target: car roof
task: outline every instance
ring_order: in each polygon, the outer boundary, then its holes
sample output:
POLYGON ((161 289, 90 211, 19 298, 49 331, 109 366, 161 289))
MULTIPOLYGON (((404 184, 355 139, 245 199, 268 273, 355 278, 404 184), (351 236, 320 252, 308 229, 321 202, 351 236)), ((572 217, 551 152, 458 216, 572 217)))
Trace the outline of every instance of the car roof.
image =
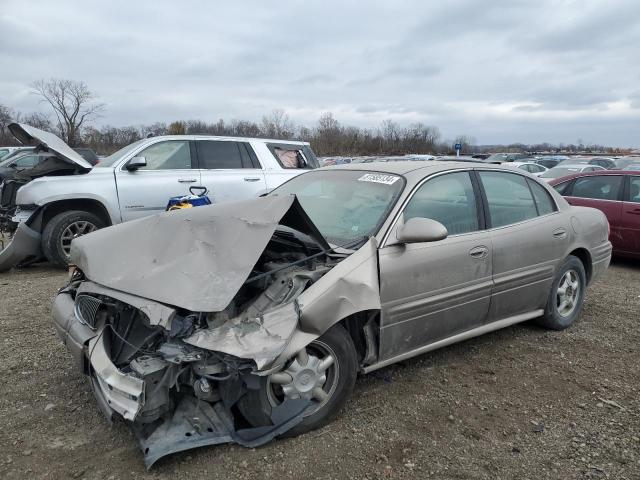
POLYGON ((322 167, 318 170, 344 170, 367 171, 374 171, 394 174, 403 176, 412 173, 422 173, 426 174, 436 172, 457 169, 468 169, 476 167, 481 167, 500 168, 511 173, 511 169, 504 167, 498 164, 493 164, 480 161, 475 162, 467 161, 445 161, 433 160, 424 162, 408 161, 386 162, 354 163, 322 167))
POLYGON ((616 170, 597 170, 599 171, 584 172, 576 173, 554 179, 549 182, 550 185, 554 185, 568 181, 576 178, 590 176, 617 175, 623 175, 627 174, 632 175, 637 175, 640 173, 638 171, 616 170))
POLYGON ((577 163, 575 164, 564 164, 558 165, 554 168, 562 169, 571 168, 585 168, 600 167, 597 165, 593 165, 586 163, 577 163))
POLYGON ((184 135, 161 135, 150 137, 147 139, 181 140, 189 139, 200 140, 217 140, 234 141, 270 143, 283 144, 310 145, 308 142, 284 139, 256 138, 252 137, 217 136, 216 135, 198 134, 186 134, 184 135))

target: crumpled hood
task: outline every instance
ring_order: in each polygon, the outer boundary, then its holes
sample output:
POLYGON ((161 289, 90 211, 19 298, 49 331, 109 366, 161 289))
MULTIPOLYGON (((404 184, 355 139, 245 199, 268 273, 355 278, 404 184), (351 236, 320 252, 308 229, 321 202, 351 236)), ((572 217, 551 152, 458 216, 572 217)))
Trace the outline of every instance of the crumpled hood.
POLYGON ((91 281, 113 289, 196 312, 217 312, 225 309, 249 276, 279 224, 295 229, 316 239, 323 248, 330 248, 293 195, 285 196, 270 196, 237 202, 220 204, 162 213, 100 230, 73 240, 71 250, 71 263, 77 265, 91 281))
POLYGON ((62 140, 54 134, 41 130, 26 124, 15 123, 11 123, 8 128, 16 139, 25 145, 37 146, 40 145, 55 153, 62 159, 68 162, 79 166, 85 169, 91 169, 92 165, 70 147, 62 140))

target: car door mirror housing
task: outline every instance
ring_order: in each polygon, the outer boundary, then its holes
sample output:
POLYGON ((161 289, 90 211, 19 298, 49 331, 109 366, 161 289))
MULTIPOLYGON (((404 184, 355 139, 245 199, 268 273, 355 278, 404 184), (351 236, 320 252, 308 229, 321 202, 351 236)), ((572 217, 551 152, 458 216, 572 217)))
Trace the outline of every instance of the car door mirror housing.
POLYGON ((442 240, 448 236, 448 232, 445 226, 439 222, 431 219, 419 217, 413 217, 406 221, 404 225, 400 227, 397 234, 397 238, 399 242, 404 244, 415 243, 430 242, 442 240))
POLYGON ((147 163, 145 157, 139 156, 135 156, 137 157, 134 157, 128 162, 126 166, 127 170, 132 171, 134 171, 140 168, 146 167, 147 163))

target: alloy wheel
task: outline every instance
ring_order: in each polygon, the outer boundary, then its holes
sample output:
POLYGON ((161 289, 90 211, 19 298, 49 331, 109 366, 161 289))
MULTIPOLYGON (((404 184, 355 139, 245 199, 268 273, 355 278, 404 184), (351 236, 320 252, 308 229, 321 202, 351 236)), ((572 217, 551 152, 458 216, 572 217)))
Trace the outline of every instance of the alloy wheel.
POLYGON ((88 221, 77 221, 70 224, 64 229, 60 238, 60 246, 66 257, 69 257, 71 248, 71 243, 73 239, 92 232, 98 229, 94 224, 88 221))

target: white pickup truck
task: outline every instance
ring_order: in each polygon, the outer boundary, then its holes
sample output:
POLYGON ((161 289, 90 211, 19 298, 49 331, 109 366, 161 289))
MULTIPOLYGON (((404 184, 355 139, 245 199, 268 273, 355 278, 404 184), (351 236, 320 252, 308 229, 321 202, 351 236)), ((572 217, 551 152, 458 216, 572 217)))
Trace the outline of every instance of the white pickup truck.
POLYGON ((23 144, 36 146, 36 150, 52 157, 30 171, 23 170, 5 181, 0 188, 0 232, 11 238, 11 243, 0 252, 0 272, 18 264, 46 257, 52 264, 66 266, 71 242, 74 238, 98 229, 163 211, 170 197, 188 195, 191 186, 205 186, 214 204, 263 195, 306 169, 318 168, 318 161, 308 143, 283 140, 187 135, 153 137, 138 141, 101 160, 95 167, 91 165, 56 136, 27 125, 14 123, 8 128, 23 144))

